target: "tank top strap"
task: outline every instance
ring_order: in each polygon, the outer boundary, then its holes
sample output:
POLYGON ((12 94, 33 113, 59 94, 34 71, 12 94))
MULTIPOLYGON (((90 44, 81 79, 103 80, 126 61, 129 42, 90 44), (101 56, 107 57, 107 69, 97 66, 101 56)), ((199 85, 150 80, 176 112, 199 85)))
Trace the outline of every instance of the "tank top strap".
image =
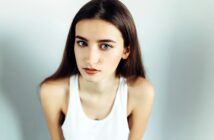
POLYGON ((64 122, 62 126, 63 127, 67 127, 64 125, 70 124, 75 114, 73 113, 77 111, 77 102, 76 104, 77 100, 76 101, 77 96, 75 92, 74 92, 76 88, 76 77, 77 79, 76 75, 71 75, 69 79, 69 95, 68 102, 67 111, 64 122))
POLYGON ((121 77, 121 84, 120 82, 121 86, 120 84, 121 89, 119 95, 120 96, 119 99, 120 97, 121 108, 124 113, 125 116, 127 116, 127 104, 128 94, 128 90, 127 81, 125 77, 121 77))

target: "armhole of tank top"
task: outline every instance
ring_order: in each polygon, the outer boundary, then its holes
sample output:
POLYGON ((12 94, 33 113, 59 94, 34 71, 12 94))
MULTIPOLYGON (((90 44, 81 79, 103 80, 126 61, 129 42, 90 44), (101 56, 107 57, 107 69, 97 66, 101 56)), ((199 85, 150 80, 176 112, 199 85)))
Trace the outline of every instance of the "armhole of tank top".
POLYGON ((126 95, 125 102, 125 114, 126 122, 128 130, 128 132, 130 132, 129 125, 128 118, 127 114, 128 116, 128 93, 129 95, 128 90, 127 80, 125 78, 124 80, 124 92, 126 92, 126 93, 125 97, 126 95))
POLYGON ((61 125, 61 129, 62 128, 66 127, 67 123, 69 120, 70 116, 71 102, 71 91, 70 93, 71 89, 71 84, 72 80, 71 82, 72 78, 70 76, 69 81, 69 91, 68 89, 69 94, 68 92, 69 96, 68 99, 69 97, 68 101, 67 110, 63 124, 61 125))

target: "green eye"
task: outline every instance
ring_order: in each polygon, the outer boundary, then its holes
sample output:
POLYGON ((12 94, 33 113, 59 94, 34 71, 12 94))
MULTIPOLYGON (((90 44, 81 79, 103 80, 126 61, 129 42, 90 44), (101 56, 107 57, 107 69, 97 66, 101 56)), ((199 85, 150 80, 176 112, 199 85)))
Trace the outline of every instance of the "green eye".
POLYGON ((112 46, 108 44, 101 44, 101 49, 108 50, 106 49, 112 48, 112 46))

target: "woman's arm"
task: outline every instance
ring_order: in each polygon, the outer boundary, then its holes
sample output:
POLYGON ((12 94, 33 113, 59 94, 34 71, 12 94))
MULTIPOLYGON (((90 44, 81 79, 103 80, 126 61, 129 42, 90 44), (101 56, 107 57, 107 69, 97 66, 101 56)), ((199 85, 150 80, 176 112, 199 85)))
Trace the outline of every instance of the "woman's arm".
POLYGON ((55 86, 57 85, 52 84, 48 84, 44 83, 41 87, 40 92, 40 99, 44 114, 47 122, 48 128, 51 138, 51 140, 64 140, 60 124, 61 110, 63 101, 63 97, 61 93, 64 91, 58 87, 55 86))
POLYGON ((140 82, 138 80, 137 84, 138 84, 133 92, 137 92, 139 93, 134 93, 135 95, 135 103, 136 103, 129 119, 130 131, 129 140, 142 140, 143 135, 152 109, 152 106, 154 98, 154 92, 155 94, 154 88, 147 80, 141 79, 140 82))

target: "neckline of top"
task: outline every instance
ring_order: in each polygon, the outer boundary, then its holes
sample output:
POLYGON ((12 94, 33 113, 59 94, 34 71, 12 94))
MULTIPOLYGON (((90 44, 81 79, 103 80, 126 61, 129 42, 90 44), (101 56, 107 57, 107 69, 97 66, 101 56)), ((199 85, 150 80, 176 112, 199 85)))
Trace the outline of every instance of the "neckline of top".
POLYGON ((117 102, 119 101, 117 101, 119 97, 118 98, 121 87, 122 82, 122 78, 120 75, 119 83, 116 93, 114 100, 113 105, 110 112, 106 117, 100 120, 96 120, 92 119, 89 117, 87 115, 84 110, 80 99, 79 92, 79 86, 78 82, 79 84, 78 73, 75 77, 76 90, 77 98, 77 102, 80 108, 80 111, 85 119, 92 123, 103 123, 107 121, 112 117, 114 112, 115 112, 115 109, 118 103, 117 102))

